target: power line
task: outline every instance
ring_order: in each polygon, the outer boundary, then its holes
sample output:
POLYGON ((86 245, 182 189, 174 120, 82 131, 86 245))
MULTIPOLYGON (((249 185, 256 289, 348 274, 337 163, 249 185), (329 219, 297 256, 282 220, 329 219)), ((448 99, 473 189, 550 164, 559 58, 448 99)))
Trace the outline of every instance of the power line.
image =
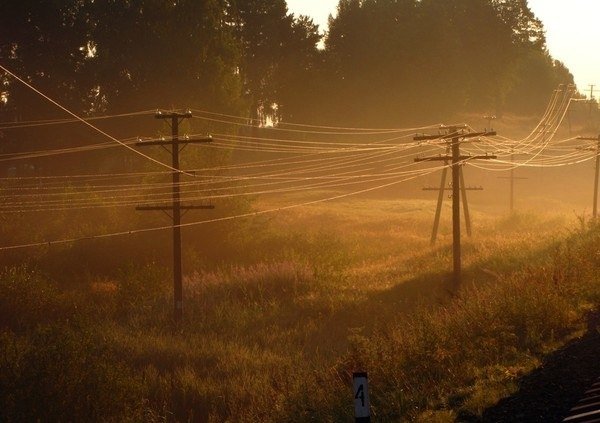
POLYGON ((95 131, 119 144, 138 155, 152 162, 168 169, 172 171, 176 171, 176 169, 153 158, 138 151, 109 134, 88 122, 87 121, 71 111, 37 89, 1 65, 0 68, 15 79, 45 99, 95 131))
MULTIPOLYGON (((66 118, 64 119, 57 119, 35 120, 11 122, 0 122, 0 130, 17 129, 35 127, 64 124, 75 123, 79 123, 80 119, 72 119, 66 118)), ((125 117, 142 116, 147 115, 153 112, 153 110, 149 110, 143 111, 125 113, 83 118, 87 121, 94 121, 111 119, 125 117)))
MULTIPOLYGON (((400 132, 410 132, 428 129, 440 126, 440 123, 420 127, 410 128, 364 128, 350 127, 328 126, 306 124, 281 121, 280 124, 299 127, 303 127, 319 129, 328 129, 340 131, 356 131, 358 132, 363 131, 400 132)), ((227 114, 213 112, 204 110, 192 109, 193 112, 207 114, 215 116, 226 117, 245 121, 246 122, 255 122, 262 125, 262 120, 227 114)))
MULTIPOLYGON (((222 222, 268 214, 276 213, 300 207, 308 206, 350 197, 390 187, 416 178, 420 176, 436 172, 437 168, 429 172, 422 174, 405 178, 377 186, 315 200, 265 210, 261 210, 242 214, 182 224, 178 227, 189 227, 202 225, 212 223, 222 222)), ((105 234, 43 242, 38 242, 0 247, 0 251, 4 251, 43 246, 49 246, 61 244, 65 244, 88 240, 110 238, 120 236, 154 232, 164 230, 172 229, 173 225, 134 230, 122 231, 105 234)))
MULTIPOLYGON (((5 211, 15 212, 30 211, 54 211, 96 207, 110 207, 129 206, 140 199, 154 197, 154 202, 169 198, 169 193, 159 193, 155 194, 138 194, 113 197, 102 196, 96 199, 84 200, 76 200, 72 199, 66 200, 55 200, 24 202, 3 201, 4 207, 0 208, 5 211), (40 205, 49 205, 45 208, 40 208, 40 205), (120 200, 109 202, 106 200, 120 200), (29 209, 22 208, 29 205, 29 209)), ((200 192, 210 192, 243 188, 290 183, 304 182, 315 180, 325 180, 315 184, 298 187, 260 191, 229 194, 216 194, 191 197, 186 197, 185 200, 199 200, 215 198, 228 198, 240 196, 277 193, 301 189, 304 190, 323 185, 329 188, 343 186, 348 184, 336 182, 338 180, 373 178, 376 180, 390 176, 393 177, 412 172, 408 171, 392 173, 391 172, 376 174, 353 174, 354 170, 323 177, 304 177, 293 180, 288 179, 281 181, 248 185, 244 187, 230 187, 183 191, 183 194, 196 194, 200 192)), ((397 170, 414 165, 410 163, 390 170, 397 170)), ((373 164, 382 163, 380 160, 366 164, 373 164)), ((170 189, 172 185, 159 188, 162 189, 170 189)), ((375 169, 382 168, 380 164, 375 169)), ((349 166, 336 167, 338 169, 349 166)), ((61 195, 61 193, 56 193, 52 195, 61 195)), ((33 198, 36 194, 30 194, 33 198)))

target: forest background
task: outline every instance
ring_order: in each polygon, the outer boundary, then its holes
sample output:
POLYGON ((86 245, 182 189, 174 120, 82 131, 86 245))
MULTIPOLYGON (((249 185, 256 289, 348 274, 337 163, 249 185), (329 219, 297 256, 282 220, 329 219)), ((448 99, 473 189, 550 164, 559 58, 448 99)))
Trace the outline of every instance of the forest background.
MULTIPOLYGON (((265 122, 301 122, 348 126, 398 126, 426 121, 462 112, 486 110, 500 115, 507 112, 530 114, 541 111, 558 83, 573 83, 573 77, 562 63, 553 59, 547 49, 543 25, 532 12, 525 0, 457 0, 452 2, 427 0, 341 0, 324 37, 310 18, 289 14, 284 0, 105 1, 73 0, 43 2, 32 8, 28 2, 6 0, 0 6, 0 61, 51 97, 88 116, 154 108, 197 108, 256 118, 265 122)), ((3 75, 0 116, 21 120, 53 114, 50 108, 41 101, 30 102, 32 94, 3 75)))

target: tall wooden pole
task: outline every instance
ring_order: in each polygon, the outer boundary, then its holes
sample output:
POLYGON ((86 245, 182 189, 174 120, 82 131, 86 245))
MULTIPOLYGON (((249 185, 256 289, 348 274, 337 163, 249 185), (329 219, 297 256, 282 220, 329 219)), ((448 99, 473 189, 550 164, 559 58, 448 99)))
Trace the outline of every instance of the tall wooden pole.
POLYGON ((593 218, 595 219, 597 218, 598 204, 598 188, 600 172, 600 134, 598 137, 596 152, 596 158, 595 175, 594 188, 593 211, 593 218))
POLYGON ((470 214, 468 203, 467 194, 467 188, 465 184, 463 172, 463 167, 461 164, 460 169, 460 187, 463 205, 463 211, 465 219, 465 225, 467 236, 472 237, 472 230, 470 214))
MULTIPOLYGON (((445 193, 445 185, 448 167, 444 167, 442 172, 442 176, 441 181, 436 210, 434 221, 433 229, 430 242, 432 246, 435 244, 437 237, 439 226, 442 208, 443 200, 445 193)), ((444 163, 447 165, 447 162, 444 163)))
POLYGON ((179 154, 179 116, 175 114, 171 115, 172 139, 172 166, 175 170, 172 175, 173 187, 172 195, 173 201, 173 261, 174 291, 174 318, 176 324, 180 324, 183 316, 183 299, 182 276, 181 230, 181 216, 179 154))
POLYGON ((451 155, 424 157, 414 158, 415 162, 423 162, 436 161, 451 162, 452 174, 452 209, 453 231, 453 284, 456 291, 460 288, 461 280, 461 243, 460 208, 461 186, 461 166, 465 161, 482 159, 486 160, 497 159, 496 155, 471 155, 461 156, 460 151, 460 146, 461 140, 482 136, 495 136, 496 132, 466 133, 455 127, 444 127, 449 133, 445 135, 418 135, 413 138, 415 141, 434 140, 445 140, 449 145, 451 149, 451 155))
POLYGON ((596 155, 595 172, 594 186, 593 201, 593 219, 596 219, 598 214, 598 190, 599 186, 600 166, 600 136, 599 134, 597 138, 582 137, 578 137, 579 140, 592 141, 596 141, 597 143, 596 147, 588 147, 576 148, 579 150, 594 151, 596 155))
POLYGON ((510 181, 510 212, 513 213, 514 209, 514 177, 515 179, 514 172, 514 154, 511 154, 511 160, 510 181))
POLYGON ((183 318, 183 299, 182 266, 181 223, 182 210, 186 211, 190 210, 211 209, 215 207, 209 205, 205 206, 181 205, 180 179, 181 175, 179 155, 180 151, 180 146, 192 143, 205 143, 213 141, 210 136, 197 139, 184 138, 183 140, 179 140, 179 127, 180 119, 184 119, 192 117, 191 112, 181 113, 172 112, 166 113, 159 112, 154 116, 158 119, 166 119, 170 120, 171 126, 171 140, 159 140, 141 141, 135 144, 138 146, 161 146, 166 148, 171 147, 172 163, 172 204, 166 206, 162 205, 152 206, 139 206, 135 209, 146 211, 157 210, 170 212, 173 224, 173 275, 174 297, 174 321, 176 326, 179 327, 183 318))
MULTIPOLYGON (((452 208, 453 230, 453 283, 456 289, 461 285, 461 237, 460 212, 460 155, 460 138, 457 136, 452 138, 452 195, 452 208)), ((452 128, 450 132, 456 132, 452 128)))

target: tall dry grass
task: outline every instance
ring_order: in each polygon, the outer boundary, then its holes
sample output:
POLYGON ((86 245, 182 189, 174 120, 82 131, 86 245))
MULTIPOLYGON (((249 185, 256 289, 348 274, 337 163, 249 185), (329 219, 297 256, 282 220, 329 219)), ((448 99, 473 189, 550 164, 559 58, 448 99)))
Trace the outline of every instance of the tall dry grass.
POLYGON ((302 216, 295 227, 285 219, 273 223, 261 237, 241 236, 237 250, 253 248, 241 261, 232 256, 218 264, 197 263, 185 278, 185 321, 181 330, 172 330, 170 271, 157 263, 122 263, 109 271, 68 274, 59 279, 40 262, 6 267, 0 278, 0 420, 155 421, 351 421, 350 373, 360 368, 369 372, 374 417, 380 420, 451 421, 458 416, 475 415, 514 389, 518 377, 535 367, 543 356, 580 332, 584 314, 600 304, 600 286, 596 269, 600 263, 600 227, 583 222, 575 227, 563 220, 516 214, 496 222, 487 235, 465 243, 465 287, 458 297, 449 297, 445 289, 451 256, 447 243, 429 249, 427 234, 417 226, 430 219, 421 213, 392 220, 390 213, 382 213, 366 225, 359 216, 338 214, 335 233, 319 226, 306 232, 315 216, 302 216))

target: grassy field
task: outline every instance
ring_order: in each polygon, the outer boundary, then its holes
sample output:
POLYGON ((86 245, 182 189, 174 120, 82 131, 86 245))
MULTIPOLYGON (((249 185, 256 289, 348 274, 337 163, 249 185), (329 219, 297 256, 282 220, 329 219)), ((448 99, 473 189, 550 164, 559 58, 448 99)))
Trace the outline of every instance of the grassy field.
MULTIPOLYGON (((458 415, 477 414, 514 390, 519 377, 537 366, 544 355, 581 333, 585 314, 599 305, 600 227, 570 215, 523 212, 511 215, 494 214, 474 207, 474 238, 464 240, 464 285, 460 293, 452 293, 448 271, 451 267, 449 208, 445 209, 438 246, 428 246, 434 206, 432 201, 364 198, 314 205, 250 220, 213 245, 215 250, 228 252, 207 260, 207 252, 189 248, 185 260, 185 324, 174 332, 171 320, 171 278, 169 268, 151 257, 127 261, 126 244, 101 244, 81 250, 77 245, 60 250, 64 258, 101 262, 85 271, 57 272, 51 262, 61 257, 46 250, 6 265, 0 280, 0 421, 236 421, 352 421, 351 373, 357 370, 369 371, 373 416, 379 421, 453 422, 458 415), (101 272, 103 260, 102 248, 113 248, 110 267, 101 272)), ((269 209, 270 200, 262 199, 254 207, 269 209)), ((186 231, 184 242, 202 234, 186 231)))

